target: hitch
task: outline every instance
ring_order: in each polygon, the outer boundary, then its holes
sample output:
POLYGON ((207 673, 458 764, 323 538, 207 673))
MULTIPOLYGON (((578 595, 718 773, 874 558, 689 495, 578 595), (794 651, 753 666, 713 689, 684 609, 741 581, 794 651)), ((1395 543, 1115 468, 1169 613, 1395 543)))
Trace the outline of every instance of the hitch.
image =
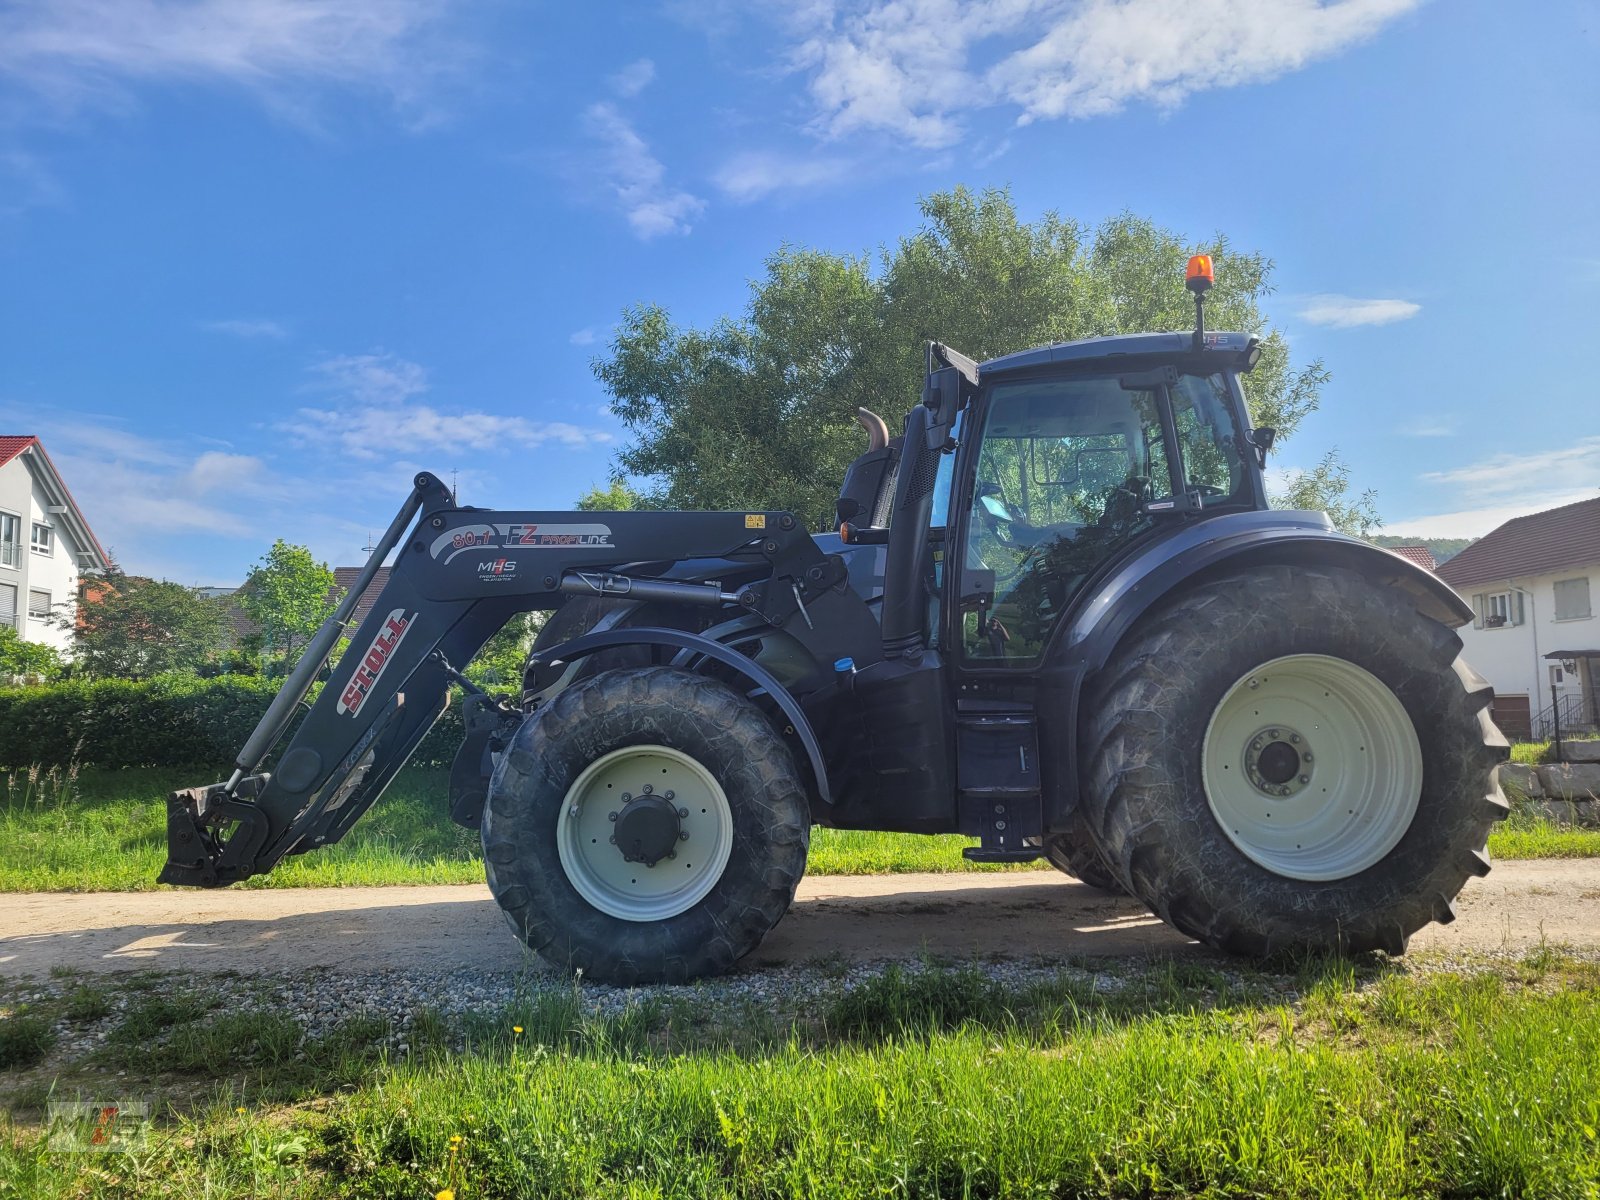
POLYGON ((263 774, 241 780, 231 798, 224 783, 173 791, 167 801, 168 860, 158 876, 158 882, 182 886, 219 887, 252 875, 251 865, 269 830, 264 813, 245 799, 258 794, 270 776, 263 774))

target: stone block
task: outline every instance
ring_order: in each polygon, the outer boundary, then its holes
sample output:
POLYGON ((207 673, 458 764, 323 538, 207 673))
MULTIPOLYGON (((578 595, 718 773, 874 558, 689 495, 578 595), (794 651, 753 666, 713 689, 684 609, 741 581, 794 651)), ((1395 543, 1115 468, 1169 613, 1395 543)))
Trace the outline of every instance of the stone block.
POLYGON ((1567 800, 1547 799, 1535 803, 1532 809, 1535 813, 1561 825, 1583 828, 1600 828, 1600 801, 1588 800, 1567 800))
POLYGON ((1544 797, 1544 790, 1539 778, 1537 768, 1530 765, 1514 763, 1503 763, 1499 769, 1499 778, 1502 786, 1514 790, 1523 797, 1537 799, 1544 797))
POLYGON ((1600 763, 1600 739, 1573 740, 1564 740, 1562 744, 1562 753, 1564 760, 1570 763, 1600 763))
POLYGON ((1549 798, 1578 801, 1592 801, 1600 798, 1600 764, 1563 763, 1541 766, 1538 770, 1538 776, 1549 798))

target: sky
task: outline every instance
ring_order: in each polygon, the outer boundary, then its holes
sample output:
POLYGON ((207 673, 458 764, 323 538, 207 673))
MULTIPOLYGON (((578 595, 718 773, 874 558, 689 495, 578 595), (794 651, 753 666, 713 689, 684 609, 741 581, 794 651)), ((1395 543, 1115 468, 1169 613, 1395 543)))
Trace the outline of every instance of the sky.
MULTIPOLYGON (((1600 411, 1591 367, 1600 291, 1600 12, 1582 0, 915 0, 669 0, 623 5, 467 0, 0 0, 0 433, 40 434, 99 538, 127 570, 195 584, 236 585, 277 536, 348 566, 395 512, 420 466, 456 479, 463 504, 560 509, 606 478, 625 436, 591 370, 628 305, 660 303, 684 326, 739 313, 765 258, 785 243, 859 255, 916 230, 918 197, 958 185, 1009 188, 1026 220, 1052 210, 1090 225, 1127 210, 1197 239, 1218 232, 1277 263, 1267 312, 1300 363, 1321 358, 1332 375, 1319 410, 1274 458, 1280 476, 1338 447, 1358 489, 1374 489, 1387 533, 1478 536, 1510 516, 1600 494, 1600 411)), ((901 413, 914 397, 885 397, 882 411, 901 413)))

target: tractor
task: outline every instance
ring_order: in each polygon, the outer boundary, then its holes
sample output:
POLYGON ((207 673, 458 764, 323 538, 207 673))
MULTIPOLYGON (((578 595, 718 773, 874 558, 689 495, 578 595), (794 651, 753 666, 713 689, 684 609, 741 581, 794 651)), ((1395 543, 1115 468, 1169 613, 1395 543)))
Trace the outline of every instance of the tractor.
POLYGON ((518 938, 556 966, 615 984, 682 981, 731 969, 783 918, 805 869, 811 827, 969 836, 965 857, 985 864, 1046 860, 1096 886, 1128 893, 1182 933, 1226 952, 1256 956, 1295 950, 1402 953, 1418 928, 1449 920, 1466 879, 1488 872, 1487 832, 1508 811, 1495 778, 1507 744, 1489 719, 1492 690, 1458 655, 1470 609, 1432 573, 1334 528, 1324 513, 1270 509, 1262 476, 1275 431, 1252 426, 1242 382, 1261 354, 1257 338, 1204 328, 1210 259, 1189 262, 1193 330, 1088 338, 977 361, 932 342, 922 396, 893 438, 883 419, 861 409, 868 447, 846 471, 831 532, 814 534, 784 511, 492 511, 459 505, 437 476, 424 471, 349 590, 277 693, 224 782, 171 795, 164 883, 215 888, 338 841, 373 804, 458 690, 465 735, 443 799, 454 822, 480 831, 489 888, 518 938), (548 611, 516 695, 486 695, 461 670, 514 614, 548 611), (392 569, 368 615, 349 631, 357 603, 392 554, 392 569), (320 676, 323 686, 280 753, 296 714, 320 676), (351 647, 330 670, 330 654, 347 631, 351 647))

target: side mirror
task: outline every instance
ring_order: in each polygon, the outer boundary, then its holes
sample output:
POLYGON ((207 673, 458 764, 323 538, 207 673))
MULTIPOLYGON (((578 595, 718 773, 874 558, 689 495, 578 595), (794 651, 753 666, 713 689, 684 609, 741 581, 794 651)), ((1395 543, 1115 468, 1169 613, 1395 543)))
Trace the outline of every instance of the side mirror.
POLYGON ((1266 457, 1274 444, 1276 436, 1276 430, 1272 427, 1259 427, 1250 431, 1249 436, 1250 443, 1257 448, 1259 463, 1264 468, 1266 464, 1266 457))
POLYGON ((928 374, 925 380, 922 403, 932 414, 927 431, 926 446, 931 451, 940 451, 944 449, 960 405, 962 378, 955 367, 945 367, 928 374))

